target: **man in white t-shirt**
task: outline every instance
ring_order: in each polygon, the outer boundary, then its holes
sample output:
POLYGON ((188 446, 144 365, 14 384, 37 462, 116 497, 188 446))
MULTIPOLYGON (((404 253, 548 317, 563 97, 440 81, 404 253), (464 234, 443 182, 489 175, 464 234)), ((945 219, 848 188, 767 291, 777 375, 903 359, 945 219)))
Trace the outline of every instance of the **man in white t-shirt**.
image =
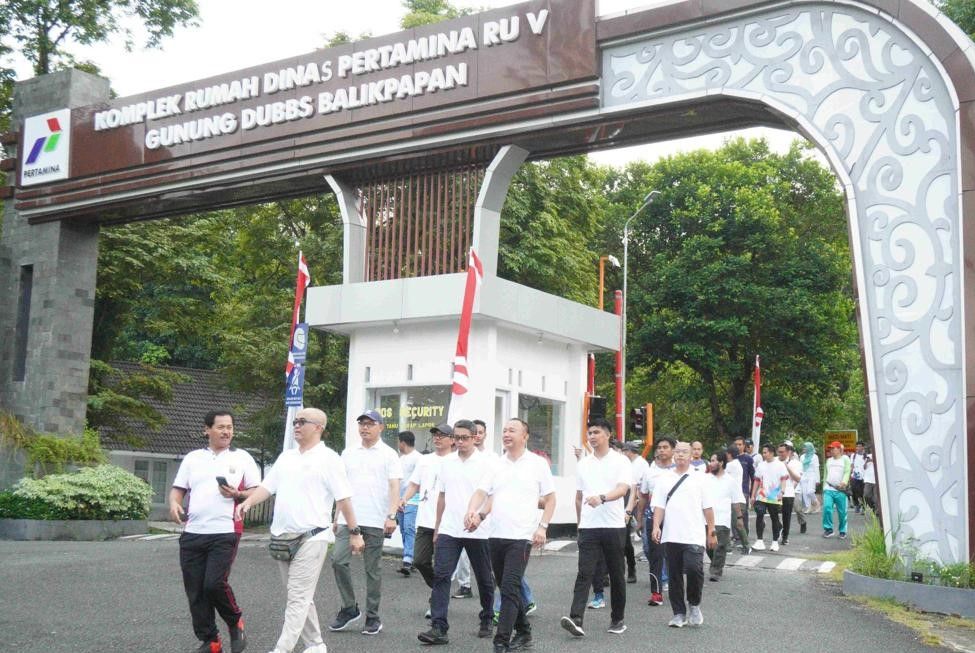
POLYGON ((530 646, 532 638, 522 591, 522 582, 532 546, 540 548, 545 545, 547 529, 555 509, 556 495, 550 467, 545 459, 526 450, 530 434, 528 423, 514 417, 506 423, 502 431, 502 441, 505 452, 479 484, 469 504, 465 525, 469 532, 474 532, 489 513, 492 520, 489 548, 494 573, 502 596, 494 644, 494 653, 501 653, 530 646), (538 505, 543 505, 541 520, 538 514, 538 505), (490 502, 483 508, 488 497, 490 502))
POLYGON ((875 512, 878 510, 877 504, 876 481, 876 469, 873 456, 870 447, 865 447, 863 476, 864 486, 864 500, 867 506, 875 512))
POLYGON ((786 481, 789 477, 788 471, 783 463, 775 457, 775 446, 770 444, 763 444, 761 448, 763 459, 756 468, 751 496, 751 500, 756 514, 756 540, 752 546, 756 550, 764 550, 765 546, 763 541, 764 527, 764 516, 766 512, 771 516, 773 536, 769 549, 773 551, 778 551, 781 528, 780 516, 786 481))
POLYGON ((218 653, 223 650, 214 614, 218 612, 228 626, 232 653, 240 653, 246 645, 242 614, 228 581, 231 566, 236 554, 244 523, 234 517, 235 502, 244 500, 260 482, 260 473, 254 460, 247 452, 231 447, 234 434, 234 418, 228 411, 212 411, 204 417, 204 432, 209 446, 189 453, 180 464, 169 499, 171 518, 178 523, 188 519, 180 539, 180 563, 195 636, 202 642, 198 653, 218 653), (188 514, 182 506, 187 493, 189 497, 188 514))
MULTIPOLYGON (((733 539, 743 555, 747 555, 751 550, 746 526, 747 520, 748 500, 743 490, 738 493, 741 498, 741 503, 733 506, 734 513, 741 515, 741 523, 736 522, 732 523, 732 531, 733 539)), ((740 490, 744 484, 744 470, 740 458, 740 451, 737 445, 732 442, 723 451, 723 461, 725 465, 725 474, 736 481, 740 490)))
MULTIPOLYGON (((366 619, 362 634, 376 636, 383 628, 378 612, 381 596, 381 559, 385 538, 396 528, 396 516, 400 501, 399 489, 402 476, 402 470, 397 453, 380 439, 384 424, 381 414, 375 410, 369 410, 357 417, 359 440, 357 444, 347 445, 341 456, 352 488, 352 503, 365 543, 363 559, 366 582, 366 619)), ((332 566, 342 605, 329 629, 333 631, 344 630, 361 617, 352 583, 351 566, 351 553, 347 528, 342 515, 338 515, 335 548, 333 552, 332 566)))
POLYGON ((293 424, 296 447, 282 452, 262 483, 237 509, 240 519, 251 508, 275 494, 276 499, 270 532, 274 536, 303 533, 307 536, 291 561, 277 561, 287 592, 287 600, 282 630, 272 653, 291 653, 300 638, 305 653, 326 653, 314 599, 314 595, 330 541, 334 541, 331 520, 334 506, 348 526, 351 549, 357 554, 363 550, 364 544, 350 500, 351 490, 343 463, 338 454, 320 441, 328 419, 323 411, 313 408, 304 408, 298 412, 293 424))
POLYGON ((491 457, 477 450, 473 434, 474 424, 468 420, 458 420, 453 427, 453 435, 457 450, 455 455, 444 461, 436 487, 438 498, 434 563, 434 583, 431 596, 431 629, 417 635, 420 642, 431 644, 447 644, 449 624, 447 619, 452 575, 458 564, 462 551, 466 551, 477 586, 481 605, 478 636, 484 638, 493 636, 493 608, 494 586, 487 540, 491 526, 486 521, 473 531, 467 531, 465 525, 468 506, 480 480, 487 474, 494 463, 491 457))
POLYGON ((802 468, 797 456, 795 455, 794 446, 790 439, 777 446, 777 458, 785 465, 788 475, 784 485, 782 503, 782 517, 781 544, 786 546, 789 542, 792 515, 795 514, 800 524, 800 533, 806 533, 806 525, 804 516, 798 511, 794 511, 797 487, 802 475, 802 468))
MULTIPOLYGON (((413 570, 414 547, 416 528, 416 519, 419 502, 419 497, 415 495, 412 499, 399 507, 397 514, 397 522, 400 529, 403 545, 402 565, 397 572, 408 578, 413 570)), ((401 498, 407 490, 407 482, 412 475, 416 465, 423 455, 415 449, 415 434, 411 431, 404 431, 398 434, 398 445, 403 476, 400 490, 401 498)))
POLYGON ((609 443, 612 436, 612 425, 602 417, 591 420, 587 433, 588 442, 593 454, 582 458, 577 466, 575 503, 577 516, 578 569, 569 616, 562 616, 561 626, 576 637, 584 636, 583 620, 593 575, 602 559, 610 579, 611 622, 607 632, 620 634, 626 630, 624 619, 626 596, 624 569, 624 542, 628 517, 625 513, 625 496, 632 489, 633 466, 625 457, 610 448, 609 443))
POLYGON ((715 454, 710 458, 708 479, 711 486, 717 546, 707 551, 711 561, 709 568, 709 581, 718 582, 722 576, 730 544, 730 535, 733 526, 743 532, 743 523, 741 511, 746 502, 738 479, 728 474, 726 470, 729 463, 724 451, 720 454, 715 454))
POLYGON ((637 511, 643 522, 643 539, 644 553, 648 562, 651 592, 647 605, 656 606, 663 604, 663 583, 667 580, 664 574, 664 563, 665 553, 663 545, 652 540, 653 514, 652 497, 655 491, 657 479, 665 475, 674 468, 673 453, 677 443, 673 437, 663 436, 656 440, 654 461, 649 464, 649 471, 645 474, 640 488, 641 496, 637 511))
POLYGON ((654 509, 652 538, 655 542, 664 544, 669 578, 669 598, 674 616, 667 625, 680 628, 688 623, 695 626, 703 624, 703 615, 700 607, 703 589, 703 560, 705 547, 715 548, 717 544, 714 528, 714 517, 711 494, 708 490, 708 475, 690 472, 691 446, 685 442, 679 442, 674 451, 675 468, 658 479, 653 492, 652 503, 654 509), (686 598, 684 578, 686 574, 686 598))
POLYGON ((862 513, 864 508, 864 482, 863 477, 865 462, 865 446, 863 442, 857 442, 854 451, 850 457, 851 463, 851 470, 850 489, 852 502, 856 513, 862 513))
POLYGON ((409 502, 414 496, 419 497, 419 506, 417 514, 417 526, 414 553, 414 566, 420 573, 428 587, 432 589, 434 578, 433 558, 434 554, 434 534, 436 526, 437 493, 436 488, 443 462, 453 454, 454 441, 452 428, 447 424, 442 424, 430 429, 434 451, 422 456, 408 482, 407 490, 403 496, 402 502, 409 502))

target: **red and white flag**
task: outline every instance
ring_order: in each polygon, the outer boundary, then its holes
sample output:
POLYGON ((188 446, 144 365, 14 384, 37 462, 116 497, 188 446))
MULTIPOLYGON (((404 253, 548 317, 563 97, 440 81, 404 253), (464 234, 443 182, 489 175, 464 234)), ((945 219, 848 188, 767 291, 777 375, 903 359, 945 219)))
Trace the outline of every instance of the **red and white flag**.
POLYGON ((483 278, 483 267, 473 248, 469 252, 467 277, 464 294, 454 361, 451 398, 448 414, 448 422, 452 424, 458 419, 464 418, 471 419, 475 417, 463 415, 463 399, 469 389, 470 375, 468 357, 468 347, 474 302, 483 278))
POLYGON ((752 439, 755 451, 760 451, 760 443, 761 429, 764 413, 761 404, 761 386, 760 357, 756 355, 754 374, 754 391, 753 412, 752 439))
MULTIPOLYGON (((306 288, 310 285, 311 281, 307 263, 302 253, 299 250, 298 259, 298 268, 290 334, 288 342, 288 355, 285 372, 286 383, 295 366, 295 362, 292 353, 295 329, 300 320, 300 310, 306 288)), ((300 408, 295 406, 289 406, 287 410, 283 443, 283 450, 287 450, 295 447, 293 421, 300 408)))

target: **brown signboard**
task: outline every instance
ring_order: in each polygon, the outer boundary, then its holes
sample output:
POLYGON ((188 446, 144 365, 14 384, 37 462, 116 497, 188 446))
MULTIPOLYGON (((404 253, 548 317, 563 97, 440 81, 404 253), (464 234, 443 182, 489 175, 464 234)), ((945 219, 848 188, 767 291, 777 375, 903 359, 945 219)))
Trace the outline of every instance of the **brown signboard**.
POLYGON ((104 197, 158 185, 172 185, 198 175, 222 174, 256 166, 288 165, 328 153, 437 134, 443 129, 460 131, 526 107, 599 92, 595 84, 573 91, 578 82, 597 79, 594 0, 538 0, 313 52, 261 66, 74 110, 70 113, 70 166, 67 180, 46 183, 42 177, 18 178, 18 209, 49 207, 94 196, 104 197))

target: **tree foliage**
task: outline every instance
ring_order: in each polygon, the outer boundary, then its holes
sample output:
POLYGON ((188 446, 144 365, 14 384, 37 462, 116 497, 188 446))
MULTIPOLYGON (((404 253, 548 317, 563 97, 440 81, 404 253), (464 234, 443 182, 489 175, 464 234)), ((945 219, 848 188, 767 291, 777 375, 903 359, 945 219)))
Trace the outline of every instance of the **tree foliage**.
POLYGON ((134 45, 132 31, 126 24, 127 19, 137 19, 146 32, 145 47, 156 47, 179 26, 193 24, 198 15, 196 0, 6 0, 0 7, 0 40, 10 47, 11 42, 32 64, 35 75, 47 74, 63 63, 73 64, 72 56, 66 49, 67 44, 90 45, 121 35, 127 48, 134 45))
POLYGON ((763 401, 768 429, 803 431, 825 427, 834 419, 849 379, 859 364, 849 256, 842 199, 830 172, 804 156, 798 143, 785 155, 771 154, 765 142, 736 139, 715 152, 701 151, 667 158, 652 166, 635 167, 617 192, 633 197, 655 188, 661 194, 634 223, 630 252, 630 367, 646 367, 647 381, 688 380, 673 364, 684 366, 696 375, 697 410, 709 414, 711 433, 694 433, 698 437, 724 439, 747 430, 751 422, 752 374, 756 354, 763 356, 763 401))
POLYGON ((953 21, 971 38, 975 41, 975 0, 936 0, 935 3, 944 14, 953 21))
POLYGON ((419 26, 432 24, 446 20, 455 18, 473 13, 474 10, 457 8, 447 0, 403 0, 403 5, 407 12, 399 23, 404 30, 419 26))

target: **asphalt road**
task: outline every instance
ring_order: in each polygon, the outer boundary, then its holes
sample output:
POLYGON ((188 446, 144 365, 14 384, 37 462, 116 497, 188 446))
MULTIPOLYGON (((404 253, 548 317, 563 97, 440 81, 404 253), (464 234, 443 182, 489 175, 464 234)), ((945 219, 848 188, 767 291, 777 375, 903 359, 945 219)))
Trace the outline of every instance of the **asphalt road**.
MULTIPOLYGON (((541 653, 597 650, 609 647, 617 651, 732 649, 781 653, 817 651, 897 652, 906 653, 937 650, 919 643, 912 632, 842 597, 837 587, 815 572, 731 567, 721 583, 707 583, 702 606, 706 623, 700 628, 669 629, 665 626, 671 615, 668 605, 651 608, 646 605, 647 582, 628 586, 627 632, 620 636, 604 632, 609 623, 609 610, 587 611, 587 638, 575 640, 557 626, 559 617, 567 612, 576 566, 576 554, 566 551, 533 556, 528 572, 540 607, 532 618, 537 652, 541 653)), ((0 652, 57 650, 83 653, 109 650, 161 652, 195 651, 178 565, 178 543, 170 540, 92 543, 0 542, 0 652)), ((355 632, 325 634, 330 651, 380 652, 422 649, 414 636, 427 625, 422 617, 429 591, 417 575, 406 580, 394 572, 399 563, 391 557, 383 562, 384 599, 381 610, 385 630, 372 638, 355 632)), ((248 651, 262 653, 271 649, 280 630, 285 594, 278 574, 261 541, 243 541, 231 580, 244 611, 250 640, 248 651)), ((490 641, 475 639, 477 600, 454 600, 451 605, 451 644, 446 650, 490 652, 490 641)), ((322 622, 330 621, 338 607, 330 566, 327 561, 316 597, 322 622)))

